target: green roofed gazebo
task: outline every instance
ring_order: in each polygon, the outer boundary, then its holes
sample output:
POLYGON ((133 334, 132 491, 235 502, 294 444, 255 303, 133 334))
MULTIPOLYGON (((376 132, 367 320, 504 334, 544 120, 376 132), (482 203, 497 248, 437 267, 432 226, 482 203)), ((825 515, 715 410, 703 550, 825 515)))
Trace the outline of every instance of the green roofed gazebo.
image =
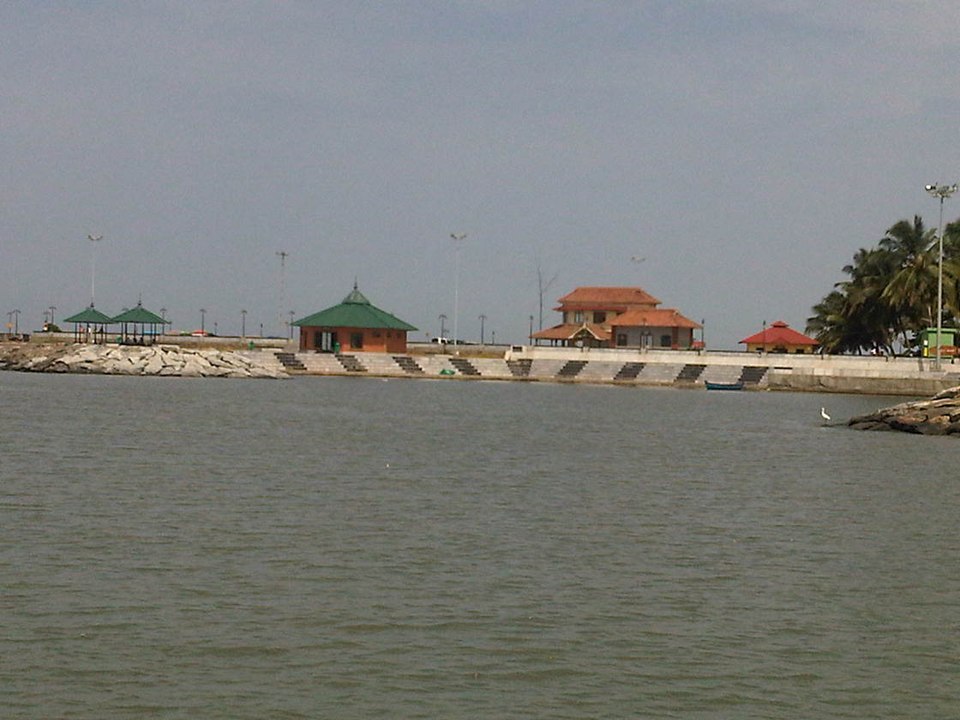
POLYGON ((353 351, 405 353, 407 348, 407 333, 418 329, 372 304, 358 289, 355 282, 353 289, 341 303, 293 322, 300 330, 299 347, 300 351, 339 352, 342 347, 353 351))
POLYGON ((114 324, 121 324, 120 344, 130 344, 141 345, 152 344, 157 336, 162 334, 164 326, 170 323, 158 315, 146 309, 139 302, 135 307, 116 316, 110 321, 114 324), (161 332, 156 332, 159 325, 161 332))
POLYGON ((106 341, 106 327, 114 322, 111 318, 98 310, 92 304, 80 312, 63 320, 74 324, 74 336, 75 342, 98 343, 103 345, 106 341))

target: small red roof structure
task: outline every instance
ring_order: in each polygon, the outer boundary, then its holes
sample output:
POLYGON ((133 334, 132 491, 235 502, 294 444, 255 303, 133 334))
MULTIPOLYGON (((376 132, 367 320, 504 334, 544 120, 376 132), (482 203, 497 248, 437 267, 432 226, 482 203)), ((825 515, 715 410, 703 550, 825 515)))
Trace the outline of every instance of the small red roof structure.
POLYGON ((770 326, 765 328, 760 332, 741 340, 739 344, 746 344, 749 352, 757 351, 780 353, 812 353, 819 344, 818 341, 790 328, 784 321, 776 321, 770 326))

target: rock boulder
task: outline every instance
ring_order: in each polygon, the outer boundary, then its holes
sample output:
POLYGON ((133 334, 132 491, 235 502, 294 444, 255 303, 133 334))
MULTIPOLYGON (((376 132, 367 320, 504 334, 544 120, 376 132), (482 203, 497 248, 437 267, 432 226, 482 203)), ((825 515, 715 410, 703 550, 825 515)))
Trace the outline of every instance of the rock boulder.
POLYGON ((851 418, 847 424, 854 429, 887 431, 891 430, 926 435, 960 435, 960 386, 945 390, 928 400, 906 402, 865 415, 851 418))

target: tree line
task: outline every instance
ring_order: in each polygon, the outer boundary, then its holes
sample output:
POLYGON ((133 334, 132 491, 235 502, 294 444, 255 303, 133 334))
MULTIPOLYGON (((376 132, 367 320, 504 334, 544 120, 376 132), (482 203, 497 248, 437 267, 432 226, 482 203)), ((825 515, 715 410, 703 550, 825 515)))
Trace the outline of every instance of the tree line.
MULTIPOLYGON (((820 342, 821 350, 826 353, 875 353, 896 354, 917 349, 920 331, 937 324, 939 254, 936 229, 926 229, 921 216, 914 216, 913 221, 901 220, 889 228, 873 249, 858 249, 850 263, 841 269, 848 278, 835 284, 834 289, 812 308, 813 314, 807 321, 806 332, 820 342)), ((945 226, 943 234, 943 326, 954 326, 960 316, 960 219, 945 226)))

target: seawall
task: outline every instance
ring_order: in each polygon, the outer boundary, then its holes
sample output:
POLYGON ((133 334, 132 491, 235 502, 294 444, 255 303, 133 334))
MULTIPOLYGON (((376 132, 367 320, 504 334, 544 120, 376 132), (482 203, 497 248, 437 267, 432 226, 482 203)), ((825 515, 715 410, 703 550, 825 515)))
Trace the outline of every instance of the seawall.
POLYGON ((578 349, 513 346, 500 357, 475 356, 475 348, 464 348, 460 355, 435 353, 394 355, 362 352, 342 354, 299 352, 277 353, 290 374, 524 381, 610 384, 632 386, 664 386, 704 389, 706 383, 742 383, 745 390, 772 390, 926 396, 960 385, 960 366, 945 362, 938 372, 931 361, 920 358, 902 358, 794 355, 683 351, 578 349))
POLYGON ((294 348, 267 348, 237 352, 159 345, 146 348, 48 343, 0 343, 0 368, 41 372, 68 372, 221 376, 282 376, 286 375, 367 376, 404 378, 608 384, 623 386, 652 386, 704 389, 706 383, 741 383, 744 390, 829 392, 928 397, 960 385, 960 365, 947 360, 937 371, 932 360, 912 358, 754 354, 745 352, 577 349, 516 346, 492 352, 491 348, 465 347, 459 353, 425 352, 414 346, 407 354, 294 352, 294 348))

